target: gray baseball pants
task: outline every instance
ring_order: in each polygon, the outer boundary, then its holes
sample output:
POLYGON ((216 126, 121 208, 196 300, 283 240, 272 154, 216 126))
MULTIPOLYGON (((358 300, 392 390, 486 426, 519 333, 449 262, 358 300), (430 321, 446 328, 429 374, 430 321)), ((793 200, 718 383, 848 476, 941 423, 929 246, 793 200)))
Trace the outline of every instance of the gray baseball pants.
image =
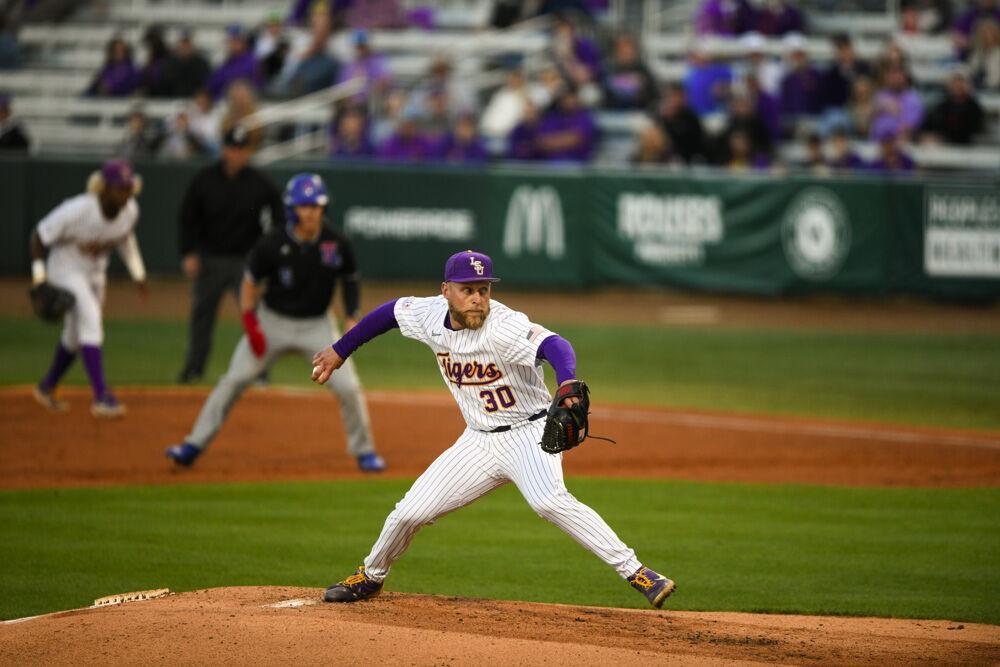
MULTIPOLYGON (((267 342, 267 348, 263 357, 259 358, 254 355, 245 336, 241 337, 232 356, 229 367, 205 402, 192 430, 185 441, 201 449, 206 449, 219 430, 233 405, 247 387, 265 370, 269 369, 280 356, 287 352, 299 352, 310 365, 314 354, 339 339, 340 333, 333 319, 325 315, 313 318, 291 318, 272 311, 261 305, 256 313, 267 342)), ((369 416, 358 377, 352 360, 348 359, 326 384, 340 404, 342 418, 347 438, 347 451, 352 457, 374 452, 369 416)))

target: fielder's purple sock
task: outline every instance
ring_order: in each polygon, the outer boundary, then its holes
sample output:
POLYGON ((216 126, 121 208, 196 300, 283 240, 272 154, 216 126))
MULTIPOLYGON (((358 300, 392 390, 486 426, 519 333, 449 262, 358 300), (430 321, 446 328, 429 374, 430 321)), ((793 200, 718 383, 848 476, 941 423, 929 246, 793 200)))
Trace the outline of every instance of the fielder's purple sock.
POLYGON ((106 396, 107 391, 103 372, 102 355, 102 350, 100 346, 82 345, 81 350, 83 362, 92 386, 95 401, 102 401, 106 396))
POLYGON ((68 351, 61 343, 57 345, 49 371, 39 384, 41 388, 47 391, 51 391, 58 383, 76 358, 76 354, 68 351))

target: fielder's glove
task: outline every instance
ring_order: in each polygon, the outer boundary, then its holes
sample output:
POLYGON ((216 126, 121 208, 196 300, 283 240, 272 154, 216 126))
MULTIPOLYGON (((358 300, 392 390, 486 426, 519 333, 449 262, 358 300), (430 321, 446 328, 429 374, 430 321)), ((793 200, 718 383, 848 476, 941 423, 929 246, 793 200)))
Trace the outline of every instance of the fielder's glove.
POLYGON ((53 285, 47 282, 43 282, 29 289, 29 295, 35 315, 44 321, 53 322, 59 321, 68 310, 74 306, 75 298, 71 292, 53 285))
POLYGON ((540 446, 546 453, 555 454, 576 447, 588 436, 589 424, 588 420, 589 408, 589 389, 583 381, 572 381, 559 387, 547 414, 545 426, 540 446), (578 397, 580 402, 567 407, 562 406, 563 401, 570 397, 578 397))

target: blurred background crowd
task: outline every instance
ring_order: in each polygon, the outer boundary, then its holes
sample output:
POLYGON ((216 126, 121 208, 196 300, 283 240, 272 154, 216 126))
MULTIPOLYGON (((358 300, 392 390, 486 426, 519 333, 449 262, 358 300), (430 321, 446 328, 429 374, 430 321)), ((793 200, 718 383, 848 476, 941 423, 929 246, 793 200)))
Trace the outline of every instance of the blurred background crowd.
MULTIPOLYGON (((391 31, 435 30, 433 7, 403 4, 397 0, 294 0, 259 24, 231 23, 224 28, 225 54, 214 61, 198 47, 196 25, 148 23, 137 42, 116 34, 105 44, 103 61, 80 96, 130 100, 128 118, 115 152, 127 158, 183 159, 215 155, 226 130, 245 122, 254 148, 317 129, 315 121, 287 122, 265 129, 257 123, 262 105, 301 98, 353 80, 358 86, 325 106, 324 151, 332 161, 371 160, 475 165, 500 161, 662 165, 680 169, 703 164, 738 171, 806 169, 819 173, 862 171, 908 171, 919 167, 907 148, 922 145, 970 146, 996 133, 978 98, 1000 92, 1000 5, 997 0, 903 0, 892 35, 946 35, 952 48, 944 59, 948 75, 933 84, 917 80, 908 55, 891 35, 882 39, 876 54, 860 55, 853 35, 843 32, 822 35, 829 57, 814 59, 809 14, 793 0, 704 0, 694 6, 681 39, 685 69, 673 80, 664 80, 648 64, 643 36, 602 19, 608 10, 607 1, 492 2, 487 31, 533 30, 546 36, 541 58, 511 50, 489 56, 490 86, 459 70, 455 56, 443 51, 421 75, 401 81, 373 36, 391 31), (602 145, 608 118, 628 118, 629 140, 615 150, 602 145), (175 100, 175 110, 163 118, 150 118, 143 105, 158 99, 175 100), (860 141, 876 147, 863 157, 855 148, 860 141)), ((7 0, 0 22, 0 67, 15 69, 26 60, 18 39, 19 27, 34 20, 57 21, 72 13, 74 2, 7 0)), ((31 123, 18 123, 16 95, 3 93, 0 76, 0 147, 29 150, 31 123)))

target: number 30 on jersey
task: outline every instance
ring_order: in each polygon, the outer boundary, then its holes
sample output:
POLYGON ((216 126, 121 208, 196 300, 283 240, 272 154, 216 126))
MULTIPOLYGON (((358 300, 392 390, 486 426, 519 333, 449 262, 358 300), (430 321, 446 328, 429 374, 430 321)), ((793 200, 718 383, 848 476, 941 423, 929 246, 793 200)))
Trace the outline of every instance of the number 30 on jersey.
POLYGON ((500 386, 493 389, 487 389, 479 392, 479 396, 483 403, 484 410, 488 413, 492 413, 502 409, 509 409, 515 405, 516 401, 510 386, 500 386))

